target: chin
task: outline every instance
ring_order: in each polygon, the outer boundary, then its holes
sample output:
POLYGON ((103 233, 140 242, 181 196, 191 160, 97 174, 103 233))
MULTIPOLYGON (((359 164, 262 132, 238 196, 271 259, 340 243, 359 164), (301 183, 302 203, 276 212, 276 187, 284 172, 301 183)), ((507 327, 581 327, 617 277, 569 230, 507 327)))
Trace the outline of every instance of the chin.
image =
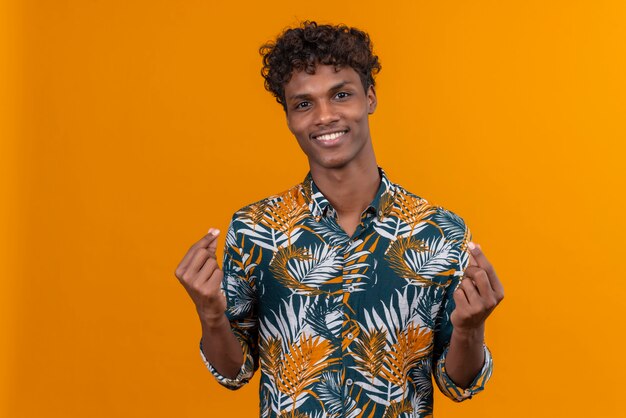
POLYGON ((348 162, 344 160, 333 160, 329 161, 325 161, 317 164, 319 166, 325 169, 339 169, 343 168, 348 165, 348 162))

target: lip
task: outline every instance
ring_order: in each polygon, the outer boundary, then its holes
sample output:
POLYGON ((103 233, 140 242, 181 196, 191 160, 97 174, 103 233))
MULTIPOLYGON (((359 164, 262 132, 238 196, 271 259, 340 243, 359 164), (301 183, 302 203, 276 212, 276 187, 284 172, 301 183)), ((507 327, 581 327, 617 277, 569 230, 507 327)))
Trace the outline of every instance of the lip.
POLYGON ((349 129, 345 128, 346 129, 337 129, 318 132, 311 135, 311 140, 318 144, 325 146, 332 146, 342 141, 349 132, 349 129), (321 139, 319 138, 328 135, 332 135, 335 134, 341 134, 331 139, 321 139))

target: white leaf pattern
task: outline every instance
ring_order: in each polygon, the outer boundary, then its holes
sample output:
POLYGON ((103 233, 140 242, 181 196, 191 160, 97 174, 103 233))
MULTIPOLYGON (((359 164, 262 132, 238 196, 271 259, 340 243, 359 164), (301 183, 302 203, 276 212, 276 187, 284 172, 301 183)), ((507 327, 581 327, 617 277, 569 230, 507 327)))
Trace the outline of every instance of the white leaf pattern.
POLYGON ((292 416, 300 418, 379 417, 390 415, 406 417, 432 416, 432 375, 445 395, 459 401, 480 392, 491 375, 491 356, 485 350, 486 361, 475 386, 467 392, 455 386, 443 371, 445 351, 451 332, 450 315, 454 306, 449 296, 470 260, 466 248, 470 235, 462 219, 450 211, 434 206, 390 182, 381 169, 382 180, 379 192, 352 240, 337 225, 333 208, 308 176, 304 182, 283 193, 246 207, 236 213, 227 232, 224 262, 224 282, 233 332, 243 346, 245 361, 237 379, 225 378, 206 362, 207 366, 223 386, 237 388, 248 382, 257 366, 261 369, 261 415, 269 417, 292 416))

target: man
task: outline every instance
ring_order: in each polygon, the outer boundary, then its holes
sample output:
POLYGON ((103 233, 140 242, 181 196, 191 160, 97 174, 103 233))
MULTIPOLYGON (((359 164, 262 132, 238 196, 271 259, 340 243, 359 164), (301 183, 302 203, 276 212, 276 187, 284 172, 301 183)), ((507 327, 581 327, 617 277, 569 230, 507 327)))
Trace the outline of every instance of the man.
POLYGON ((431 416, 433 396, 431 374, 444 394, 456 401, 466 400, 483 389, 492 372, 491 354, 484 343, 485 320, 503 297, 503 287, 479 246, 470 242, 470 233, 460 217, 417 196, 390 181, 375 159, 367 118, 377 109, 374 75, 381 69, 367 34, 353 28, 304 22, 300 27, 287 30, 274 42, 262 47, 264 84, 286 111, 287 123, 309 160, 310 172, 302 183, 285 192, 242 208, 234 214, 227 234, 223 271, 214 257, 219 231, 213 229, 190 248, 175 272, 196 305, 202 326, 200 352, 208 368, 225 387, 236 389, 247 383, 256 369, 261 368, 260 397, 261 417, 336 417, 431 416))

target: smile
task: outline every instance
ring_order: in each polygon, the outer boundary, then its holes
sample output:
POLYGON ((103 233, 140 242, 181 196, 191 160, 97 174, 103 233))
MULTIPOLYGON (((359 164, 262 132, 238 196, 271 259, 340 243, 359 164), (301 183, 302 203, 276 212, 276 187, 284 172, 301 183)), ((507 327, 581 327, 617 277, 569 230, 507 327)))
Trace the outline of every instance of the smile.
POLYGON ((342 136, 349 131, 345 130, 342 130, 342 131, 333 132, 315 136, 313 136, 313 139, 320 141, 332 141, 342 136))

